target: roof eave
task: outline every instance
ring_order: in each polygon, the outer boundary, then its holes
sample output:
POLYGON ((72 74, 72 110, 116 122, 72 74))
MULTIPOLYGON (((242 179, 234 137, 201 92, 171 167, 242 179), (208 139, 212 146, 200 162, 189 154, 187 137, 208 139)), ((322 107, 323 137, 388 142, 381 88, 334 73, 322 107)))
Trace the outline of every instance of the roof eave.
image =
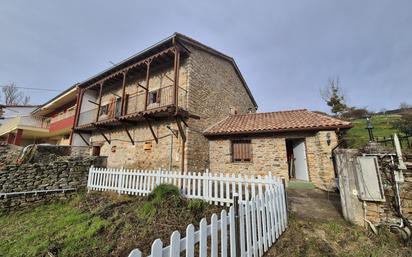
POLYGON ((353 127, 352 123, 351 125, 332 126, 312 127, 298 128, 278 129, 270 130, 248 131, 244 131, 222 132, 215 132, 217 133, 209 132, 205 132, 202 134, 206 137, 217 137, 222 136, 243 135, 256 135, 272 133, 276 133, 295 132, 302 132, 315 131, 328 130, 345 129, 349 129, 353 127))

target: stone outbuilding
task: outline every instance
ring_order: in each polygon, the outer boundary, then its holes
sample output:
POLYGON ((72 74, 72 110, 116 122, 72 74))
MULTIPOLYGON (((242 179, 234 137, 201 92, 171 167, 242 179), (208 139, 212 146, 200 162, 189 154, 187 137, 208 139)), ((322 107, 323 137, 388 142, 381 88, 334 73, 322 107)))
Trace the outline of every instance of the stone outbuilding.
POLYGON ((332 149, 338 145, 340 137, 347 129, 351 128, 351 123, 307 110, 292 110, 275 112, 231 115, 205 130, 204 134, 209 140, 209 165, 211 172, 239 173, 247 175, 266 175, 269 170, 273 174, 290 180, 311 181, 317 188, 326 189, 334 187, 334 180, 335 176, 332 158, 332 149))

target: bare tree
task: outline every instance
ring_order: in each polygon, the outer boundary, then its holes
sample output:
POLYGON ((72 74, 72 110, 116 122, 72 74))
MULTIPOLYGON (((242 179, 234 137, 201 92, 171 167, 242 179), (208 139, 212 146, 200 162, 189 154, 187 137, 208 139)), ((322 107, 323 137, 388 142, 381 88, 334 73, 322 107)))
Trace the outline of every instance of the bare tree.
POLYGON ((23 92, 19 91, 19 90, 14 82, 11 82, 11 83, 4 85, 3 84, 1 89, 4 99, 4 103, 8 105, 28 105, 28 104, 30 100, 30 96, 26 96, 23 92))
POLYGON ((405 102, 401 102, 399 106, 399 109, 403 110, 407 109, 412 108, 412 105, 405 102))
POLYGON ((343 94, 340 86, 340 82, 339 78, 333 79, 330 78, 328 81, 328 85, 323 89, 321 89, 320 94, 322 98, 331 109, 331 112, 339 116, 348 108, 346 104, 345 103, 345 98, 343 94))

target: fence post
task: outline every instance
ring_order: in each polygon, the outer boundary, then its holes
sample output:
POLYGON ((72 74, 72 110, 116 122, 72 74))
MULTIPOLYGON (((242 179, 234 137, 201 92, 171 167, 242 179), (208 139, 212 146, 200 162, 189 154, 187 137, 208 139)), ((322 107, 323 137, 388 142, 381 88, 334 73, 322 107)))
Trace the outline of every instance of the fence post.
POLYGON ((93 172, 94 168, 94 167, 92 164, 91 167, 90 166, 89 171, 87 185, 87 193, 91 192, 90 191, 91 183, 92 179, 91 178, 93 173, 93 176, 94 176, 93 172))
POLYGON ((236 256, 241 256, 240 243, 240 225, 239 218, 240 220, 239 213, 239 197, 238 193, 234 193, 233 196, 233 207, 235 215, 235 242, 236 256))
POLYGON ((285 204, 286 214, 288 211, 288 205, 287 196, 286 185, 286 181, 284 177, 280 178, 282 179, 283 188, 284 192, 284 196, 285 204))
POLYGON ((160 184, 161 169, 160 167, 158 171, 157 169, 156 176, 156 186, 159 186, 160 184))
POLYGON ((123 184, 123 167, 121 167, 119 174, 119 183, 118 188, 119 186, 118 193, 119 194, 123 193, 122 192, 123 184))

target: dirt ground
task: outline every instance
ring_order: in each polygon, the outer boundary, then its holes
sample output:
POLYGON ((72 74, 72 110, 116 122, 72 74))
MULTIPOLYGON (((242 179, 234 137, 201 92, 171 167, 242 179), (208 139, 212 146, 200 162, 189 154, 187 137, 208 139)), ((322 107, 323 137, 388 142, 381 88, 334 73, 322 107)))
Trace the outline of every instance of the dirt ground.
POLYGON ((394 256, 401 257, 408 257, 412 256, 412 247, 404 245, 396 235, 389 232, 387 228, 381 228, 379 236, 360 227, 349 224, 341 217, 340 210, 339 195, 335 194, 330 194, 328 199, 328 194, 317 190, 300 190, 288 190, 289 208, 291 212, 287 229, 265 256, 268 257, 326 256, 331 257, 345 256, 362 257, 390 257, 394 256))

